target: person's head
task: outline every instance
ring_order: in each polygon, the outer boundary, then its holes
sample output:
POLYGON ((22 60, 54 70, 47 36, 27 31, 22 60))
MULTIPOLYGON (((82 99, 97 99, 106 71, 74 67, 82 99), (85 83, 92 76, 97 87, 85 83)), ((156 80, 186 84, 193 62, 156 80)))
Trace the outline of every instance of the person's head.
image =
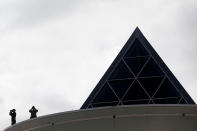
POLYGON ((33 107, 32 105, 32 109, 35 109, 34 105, 33 107))
POLYGON ((9 111, 11 112, 15 112, 17 110, 13 109, 11 110, 9 111))

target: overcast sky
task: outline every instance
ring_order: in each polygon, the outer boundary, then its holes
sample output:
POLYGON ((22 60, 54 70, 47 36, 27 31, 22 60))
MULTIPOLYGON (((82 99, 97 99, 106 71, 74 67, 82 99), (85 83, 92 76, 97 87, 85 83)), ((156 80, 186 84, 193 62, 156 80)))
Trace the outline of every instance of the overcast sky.
POLYGON ((39 109, 38 116, 59 112, 79 109, 123 46, 138 25, 142 32, 193 99, 197 102, 197 1, 195 0, 99 0, 0 0, 0 130, 10 125, 10 117, 8 114, 10 109, 15 108, 17 112, 17 122, 28 119, 30 115, 28 111, 33 104, 39 109))

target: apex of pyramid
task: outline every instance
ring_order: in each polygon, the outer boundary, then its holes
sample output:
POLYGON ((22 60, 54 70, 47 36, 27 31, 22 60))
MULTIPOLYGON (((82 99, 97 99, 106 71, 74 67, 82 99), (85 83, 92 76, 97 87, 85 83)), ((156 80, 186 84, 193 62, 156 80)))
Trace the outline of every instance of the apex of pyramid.
POLYGON ((141 32, 138 26, 137 26, 134 31, 135 32, 141 32))
POLYGON ((195 104, 195 103, 179 82, 172 73, 153 48, 143 35, 139 28, 137 26, 135 30, 122 49, 109 68, 99 82, 80 109, 101 107, 108 106, 130 105, 141 104, 195 104))
POLYGON ((138 34, 143 35, 141 31, 138 26, 137 26, 134 31, 133 34, 136 35, 140 35, 138 34))

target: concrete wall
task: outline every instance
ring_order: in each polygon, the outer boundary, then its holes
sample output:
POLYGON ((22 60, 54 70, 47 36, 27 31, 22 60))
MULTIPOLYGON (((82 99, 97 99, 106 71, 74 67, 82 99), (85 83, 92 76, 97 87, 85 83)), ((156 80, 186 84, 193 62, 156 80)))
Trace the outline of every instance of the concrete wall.
POLYGON ((41 117, 34 119, 18 123, 15 125, 7 128, 5 131, 197 131, 197 105, 141 105, 139 106, 127 106, 115 107, 101 108, 85 110, 80 110, 76 111, 59 113, 41 117))

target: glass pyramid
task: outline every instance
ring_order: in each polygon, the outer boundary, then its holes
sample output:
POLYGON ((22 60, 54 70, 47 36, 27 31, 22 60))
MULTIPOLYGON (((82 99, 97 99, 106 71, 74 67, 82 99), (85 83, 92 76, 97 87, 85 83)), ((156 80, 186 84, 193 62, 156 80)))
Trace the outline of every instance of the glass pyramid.
POLYGON ((129 39, 114 61, 99 82, 85 102, 82 106, 81 109, 100 107, 109 106, 128 105, 145 104, 195 104, 195 103, 185 90, 162 60, 149 43, 137 27, 134 32, 129 39))

